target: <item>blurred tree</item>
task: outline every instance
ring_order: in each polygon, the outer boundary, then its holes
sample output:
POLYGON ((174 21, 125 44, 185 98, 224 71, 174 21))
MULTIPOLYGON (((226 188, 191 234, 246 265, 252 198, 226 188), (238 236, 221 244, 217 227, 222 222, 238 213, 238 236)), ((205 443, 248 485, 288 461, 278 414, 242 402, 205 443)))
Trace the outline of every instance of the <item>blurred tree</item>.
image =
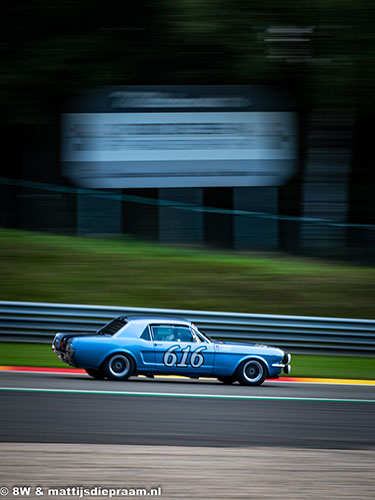
MULTIPOLYGON (((30 176, 31 169, 21 165, 33 163, 20 158, 23 150, 50 150, 50 155, 45 161, 46 169, 53 160, 58 166, 58 124, 62 101, 79 90, 106 85, 141 84, 269 84, 292 89, 303 110, 332 110, 337 108, 350 110, 361 136, 356 148, 372 140, 369 128, 363 124, 372 123, 375 113, 374 90, 374 2, 370 0, 270 0, 263 2, 252 0, 181 0, 174 2, 167 0, 145 0, 141 2, 86 0, 14 0, 3 5, 0 20, 0 99, 1 113, 0 123, 9 175, 30 176), (47 146, 43 141, 46 137, 45 130, 53 124, 54 139, 47 146), (40 134, 29 131, 40 126, 40 134)), ((351 174, 359 191, 352 199, 361 200, 362 179, 370 175, 371 164, 365 162, 364 154, 355 154, 354 167, 361 175, 351 174)), ((305 121, 305 136, 301 135, 302 143, 308 143, 309 121, 305 121)), ((365 205, 371 203, 367 189, 365 205)), ((356 213, 356 222, 362 218, 356 213)))
POLYGON ((3 121, 46 121, 56 112, 50 101, 80 89, 108 84, 205 83, 273 83, 294 88, 303 102, 310 106, 362 106, 374 109, 374 38, 372 21, 374 5, 370 0, 299 0, 271 0, 261 3, 254 0, 181 0, 177 2, 162 0, 146 0, 142 2, 98 1, 37 0, 31 3, 25 0, 16 0, 3 6, 0 22, 0 48, 2 59, 0 70, 0 94, 3 121))
POLYGON ((254 0, 234 0, 229 3, 222 0, 181 0, 170 5, 167 17, 170 32, 177 37, 185 39, 191 51, 205 58, 206 77, 215 74, 222 75, 227 82, 274 83, 294 86, 299 92, 301 98, 307 105, 356 105, 362 103, 374 106, 373 88, 374 84, 374 37, 373 26, 374 2, 362 0, 354 3, 350 0, 320 0, 285 1, 271 0, 261 3, 254 0), (201 48, 211 46, 217 50, 205 53, 201 48), (215 52, 221 56, 215 59, 215 52))

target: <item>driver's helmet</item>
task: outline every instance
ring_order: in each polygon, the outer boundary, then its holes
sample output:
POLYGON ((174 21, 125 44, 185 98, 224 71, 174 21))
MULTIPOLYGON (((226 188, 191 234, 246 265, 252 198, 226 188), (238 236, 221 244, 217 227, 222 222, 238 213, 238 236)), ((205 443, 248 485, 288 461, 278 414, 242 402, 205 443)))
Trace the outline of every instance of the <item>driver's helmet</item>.
POLYGON ((170 328, 165 336, 165 340, 168 341, 174 341, 176 340, 178 336, 178 331, 177 333, 176 329, 170 328))

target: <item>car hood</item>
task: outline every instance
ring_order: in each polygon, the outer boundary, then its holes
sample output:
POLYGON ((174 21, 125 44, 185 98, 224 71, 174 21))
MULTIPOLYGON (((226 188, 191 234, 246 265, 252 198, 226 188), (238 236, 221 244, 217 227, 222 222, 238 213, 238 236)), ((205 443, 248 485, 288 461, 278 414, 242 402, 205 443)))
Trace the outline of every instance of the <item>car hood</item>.
POLYGON ((251 351, 259 354, 267 352, 267 354, 272 355, 276 355, 281 356, 285 353, 283 350, 277 347, 264 345, 256 343, 244 342, 238 342, 214 340, 213 342, 221 346, 225 349, 225 348, 229 349, 232 347, 237 350, 244 352, 248 352, 246 348, 247 348, 251 351))
POLYGON ((266 347, 266 348, 270 346, 268 346, 256 343, 246 342, 238 342, 217 340, 213 340, 213 343, 218 344, 232 345, 239 346, 251 346, 266 347))

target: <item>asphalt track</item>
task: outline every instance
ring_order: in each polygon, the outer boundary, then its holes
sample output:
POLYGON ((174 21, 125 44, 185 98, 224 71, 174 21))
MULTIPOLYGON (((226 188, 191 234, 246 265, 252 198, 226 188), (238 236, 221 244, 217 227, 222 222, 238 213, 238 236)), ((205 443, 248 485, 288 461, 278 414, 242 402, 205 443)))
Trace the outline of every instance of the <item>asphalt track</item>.
POLYGON ((375 386, 298 384, 270 381, 259 387, 226 386, 213 381, 193 381, 180 379, 152 380, 137 378, 124 383, 94 380, 84 375, 20 373, 0 372, 0 442, 38 442, 110 444, 237 447, 254 446, 276 446, 300 448, 375 449, 375 386))

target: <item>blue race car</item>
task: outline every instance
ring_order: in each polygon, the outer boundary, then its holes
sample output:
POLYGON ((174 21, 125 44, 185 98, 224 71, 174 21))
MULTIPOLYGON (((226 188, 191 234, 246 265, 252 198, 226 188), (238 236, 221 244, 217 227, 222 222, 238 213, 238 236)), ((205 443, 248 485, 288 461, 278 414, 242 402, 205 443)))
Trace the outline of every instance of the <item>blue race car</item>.
POLYGON ((191 378, 214 377, 227 384, 231 384, 237 381, 242 385, 260 386, 266 378, 276 378, 282 372, 289 374, 291 356, 276 348, 255 344, 217 341, 200 332, 195 325, 187 320, 157 317, 153 318, 119 316, 108 323, 94 334, 75 334, 57 333, 53 341, 52 348, 61 360, 73 366, 84 368, 89 375, 97 379, 126 380, 133 375, 141 374, 151 377, 155 375, 183 375, 191 378))

